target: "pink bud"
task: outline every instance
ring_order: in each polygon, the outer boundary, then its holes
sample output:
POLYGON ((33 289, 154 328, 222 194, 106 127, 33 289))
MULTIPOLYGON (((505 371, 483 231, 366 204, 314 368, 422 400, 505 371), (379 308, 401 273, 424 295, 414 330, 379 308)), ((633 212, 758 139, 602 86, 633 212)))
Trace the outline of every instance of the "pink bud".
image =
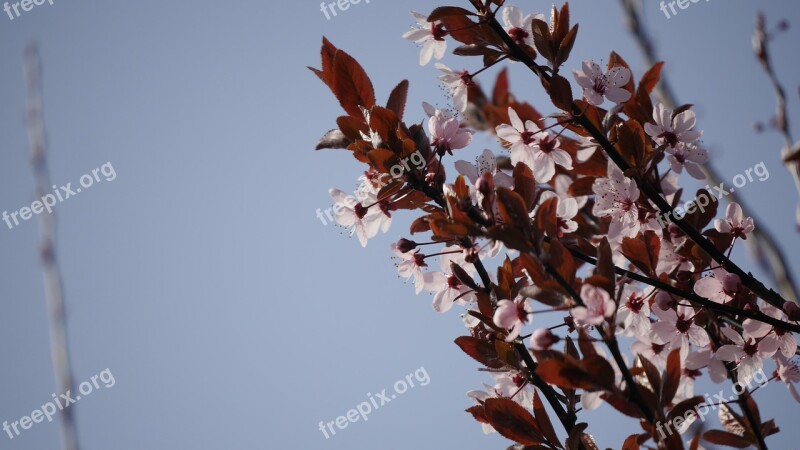
POLYGON ((401 238, 397 243, 396 248, 402 253, 406 253, 416 248, 417 247, 417 243, 413 241, 403 238, 401 238))
POLYGON ((559 342, 560 338, 552 333, 550 329, 545 328, 541 328, 534 331, 531 337, 531 343, 533 350, 540 351, 549 350, 550 347, 556 343, 559 342))
POLYGON ((674 300, 672 296, 668 293, 664 291, 659 291, 655 296, 655 303, 661 310, 665 311, 671 309, 674 305, 674 300))
POLYGON ((800 320, 800 309, 796 303, 788 301, 783 305, 783 311, 788 315, 789 319, 795 321, 800 320))
POLYGON ((490 194, 494 189, 494 182, 493 178, 492 173, 486 172, 476 181, 475 186, 476 188, 482 195, 486 196, 490 194))
POLYGON ((722 282, 723 290, 727 293, 735 293, 739 291, 741 285, 741 281, 739 276, 735 274, 731 274, 729 273, 723 277, 722 282))

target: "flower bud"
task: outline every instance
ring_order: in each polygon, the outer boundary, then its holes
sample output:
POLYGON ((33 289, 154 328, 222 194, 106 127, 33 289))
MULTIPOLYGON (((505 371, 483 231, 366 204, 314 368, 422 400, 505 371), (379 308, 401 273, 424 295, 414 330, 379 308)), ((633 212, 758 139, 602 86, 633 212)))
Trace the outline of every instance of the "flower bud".
POLYGON ((735 274, 731 274, 729 273, 722 278, 722 282, 723 290, 727 293, 731 294, 735 293, 739 291, 741 285, 741 281, 739 276, 735 274))
POLYGON ((396 243, 396 248, 402 253, 406 253, 416 248, 417 247, 417 243, 413 241, 403 238, 402 238, 396 243))
POLYGON ((665 311, 671 309, 674 305, 674 300, 672 296, 668 293, 664 291, 659 291, 655 296, 655 303, 660 309, 665 311))
POLYGON ((796 303, 788 301, 783 305, 783 310, 786 314, 790 320, 795 321, 800 320, 800 309, 796 303))
POLYGON ((554 334, 553 334, 551 330, 546 328, 541 328, 534 331, 531 337, 531 344, 533 349, 537 351, 541 351, 548 350, 551 346, 560 341, 560 338, 554 334))
POLYGON ((485 172, 476 182, 475 187, 482 195, 487 196, 493 191, 494 187, 494 182, 492 174, 489 172, 485 172))

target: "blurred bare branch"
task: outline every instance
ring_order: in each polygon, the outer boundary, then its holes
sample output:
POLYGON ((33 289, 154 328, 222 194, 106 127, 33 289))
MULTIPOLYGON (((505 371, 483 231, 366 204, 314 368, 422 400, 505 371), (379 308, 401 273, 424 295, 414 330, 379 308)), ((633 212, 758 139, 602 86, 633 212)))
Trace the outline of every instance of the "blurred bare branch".
MULTIPOLYGON (((66 318, 61 271, 55 255, 56 235, 55 213, 38 214, 40 230, 40 249, 46 299, 49 311, 51 356, 57 387, 62 394, 73 389, 73 380, 69 357, 66 318)), ((24 51, 24 74, 27 91, 26 119, 29 141, 31 162, 35 181, 37 197, 42 197, 51 190, 51 185, 46 156, 47 150, 47 138, 43 119, 42 72, 38 49, 35 44, 29 44, 24 51)), ((79 450, 73 405, 61 410, 62 450, 79 450)))

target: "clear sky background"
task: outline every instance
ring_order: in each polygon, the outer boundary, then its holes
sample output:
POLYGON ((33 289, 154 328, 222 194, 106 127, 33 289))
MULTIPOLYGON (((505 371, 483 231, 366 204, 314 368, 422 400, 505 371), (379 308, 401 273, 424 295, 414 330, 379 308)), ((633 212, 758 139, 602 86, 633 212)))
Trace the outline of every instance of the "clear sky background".
MULTIPOLYGON (((359 59, 372 78, 380 102, 403 77, 411 80, 408 121, 422 120, 421 101, 446 104, 433 67, 418 67, 418 49, 399 37, 412 25, 411 8, 426 13, 439 4, 428 0, 363 2, 327 21, 316 1, 54 1, 13 20, 0 16, 0 210, 14 211, 34 200, 23 117, 25 100, 20 59, 25 42, 38 40, 44 65, 45 115, 51 144, 49 161, 54 184, 63 185, 110 161, 118 176, 58 205, 59 254, 65 282, 74 377, 80 383, 108 367, 117 381, 113 388, 99 390, 75 405, 82 448, 92 450, 271 448, 314 450, 435 448, 498 449, 507 447, 506 439, 485 435, 464 409, 471 405, 464 393, 490 380, 451 341, 465 332, 456 312, 435 315, 427 295, 414 296, 412 287, 398 280, 387 246, 406 232, 410 216, 398 218, 389 233, 372 240, 366 249, 331 225, 323 226, 314 212, 330 205, 327 188, 353 189, 361 167, 342 151, 313 152, 315 140, 334 125, 339 103, 304 66, 317 65, 322 34, 359 59), (332 420, 422 366, 431 379, 326 441, 317 422, 332 420)), ((790 87, 792 117, 800 121, 796 90, 800 78, 795 46, 800 36, 800 4, 792 0, 699 2, 669 20, 648 0, 646 14, 680 101, 694 103, 716 166, 729 178, 764 160, 771 179, 746 186, 743 195, 758 214, 757 226, 769 227, 781 240, 797 275, 800 265, 794 216, 797 194, 777 155, 782 141, 776 133, 754 134, 752 123, 769 118, 775 108, 773 95, 749 44, 756 10, 763 9, 771 19, 786 18, 796 25, 774 45, 778 73, 790 87)), ((0 420, 17 420, 51 399, 55 384, 49 357, 48 323, 37 253, 37 225, 32 219, 11 230, 0 225, 0 345, 0 420)), ((587 58, 606 59, 613 48, 629 60, 637 77, 645 70, 615 1, 573 0, 573 19, 582 23, 569 70, 587 58)), ((783 432, 767 440, 774 449, 798 448, 797 407, 780 384, 758 392, 763 417, 775 417, 783 432)), ((586 416, 602 447, 617 448, 636 425, 607 408, 586 416)), ((0 449, 58 449, 57 423, 42 423, 12 441, 0 434, 0 449)), ((538 106, 546 105, 540 87, 518 63, 511 69, 515 93, 538 106)), ((485 147, 499 149, 488 136, 479 136, 460 158, 471 159, 485 147)), ((476 69, 478 60, 447 57, 445 64, 476 69)), ((548 2, 516 2, 527 11, 546 11, 548 2)), ((716 393, 720 387, 700 385, 696 393, 716 393)), ((750 267, 746 251, 737 257, 750 267)))

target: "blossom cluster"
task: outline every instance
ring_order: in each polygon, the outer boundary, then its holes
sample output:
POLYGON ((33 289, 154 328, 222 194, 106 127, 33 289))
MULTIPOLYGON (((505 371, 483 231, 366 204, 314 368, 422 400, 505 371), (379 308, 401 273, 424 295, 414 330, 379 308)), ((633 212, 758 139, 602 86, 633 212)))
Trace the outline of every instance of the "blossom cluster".
MULTIPOLYGON (((314 71, 330 87, 348 114, 339 118, 337 139, 324 138, 324 146, 345 148, 368 167, 365 178, 377 177, 410 152, 421 152, 427 164, 354 202, 333 189, 340 225, 353 226, 362 244, 391 226, 391 212, 403 209, 420 211, 409 231, 429 238, 403 238, 390 246, 398 274, 412 283, 416 293, 430 292, 434 311, 443 314, 458 306, 470 335, 455 340, 462 350, 487 367, 494 383, 467 394, 476 403, 468 410, 487 432, 497 431, 521 445, 563 449, 541 405, 540 391, 558 413, 569 435, 576 431, 566 418, 605 402, 629 416, 642 418, 644 436, 667 448, 682 448, 682 443, 655 430, 659 417, 694 408, 704 399, 694 394, 694 382, 706 372, 712 382, 749 383, 771 360, 775 368, 772 380, 783 382, 797 401, 800 370, 795 360, 800 315, 796 304, 769 290, 729 259, 732 248, 753 233, 756 223, 734 202, 720 215, 716 203, 669 223, 660 220, 682 197, 681 174, 704 180, 703 166, 708 159, 691 105, 671 109, 651 98, 663 64, 650 68, 636 84, 631 68, 614 52, 605 68, 590 60, 574 68, 571 81, 559 74, 576 40, 577 28, 569 25, 569 7, 553 8, 548 24, 543 13, 525 13, 511 4, 493 9, 493 2, 472 2, 476 12, 456 7, 440 7, 427 16, 413 12, 417 26, 402 36, 420 46, 420 66, 443 59, 451 42, 456 41, 456 55, 483 56, 479 70, 453 70, 439 62, 435 65, 449 94, 450 109, 422 105, 427 118, 423 126, 404 123, 406 82, 402 82, 391 94, 386 107, 377 106, 369 79, 352 57, 324 41, 322 70, 314 71), (540 80, 558 111, 546 116, 511 93, 506 70, 499 71, 492 96, 487 96, 476 80, 486 69, 506 60, 524 62, 540 80), (449 177, 444 160, 469 150, 480 130, 495 135, 498 150, 483 149, 475 160, 455 159, 455 177, 449 177), (352 85, 331 82, 334 72, 357 74, 352 85), (542 311, 560 316, 555 326, 536 318, 542 311), (627 342, 632 360, 621 352, 619 344, 627 342), (573 81, 582 97, 572 98, 573 81)), ((763 438, 778 431, 772 421, 750 425, 760 433, 738 434, 733 428, 704 435, 707 441, 720 443, 763 438)), ((756 406, 742 399, 742 407, 750 418, 756 406)))

